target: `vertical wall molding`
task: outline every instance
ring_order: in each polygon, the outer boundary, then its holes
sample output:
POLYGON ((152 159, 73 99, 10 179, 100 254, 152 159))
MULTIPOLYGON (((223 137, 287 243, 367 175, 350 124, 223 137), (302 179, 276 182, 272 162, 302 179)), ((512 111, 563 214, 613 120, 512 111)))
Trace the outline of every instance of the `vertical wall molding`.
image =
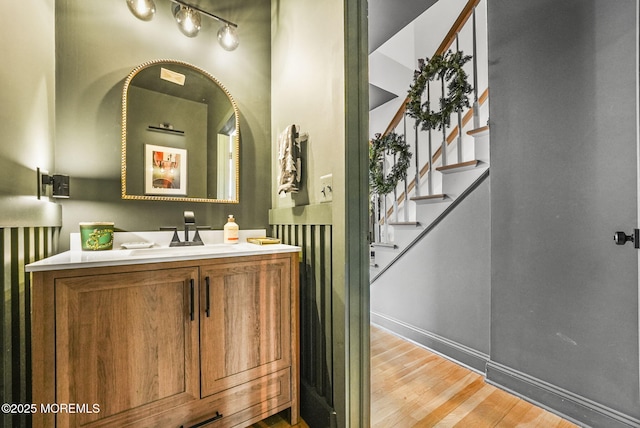
MULTIPOLYGON (((4 403, 31 403, 31 367, 30 276, 25 273, 25 265, 57 253, 60 227, 0 227, 0 276, 3 286, 3 303, 0 308, 0 317, 2 321, 2 328, 0 332, 0 343, 2 347, 2 395, 4 403)), ((0 419, 0 426, 11 427, 29 427, 31 422, 26 414, 1 414, 0 419)))
POLYGON ((328 224, 273 224, 272 228, 274 236, 280 238, 283 243, 302 247, 300 262, 300 337, 301 415, 310 426, 336 427, 334 406, 333 351, 333 321, 332 264, 332 226, 328 224))

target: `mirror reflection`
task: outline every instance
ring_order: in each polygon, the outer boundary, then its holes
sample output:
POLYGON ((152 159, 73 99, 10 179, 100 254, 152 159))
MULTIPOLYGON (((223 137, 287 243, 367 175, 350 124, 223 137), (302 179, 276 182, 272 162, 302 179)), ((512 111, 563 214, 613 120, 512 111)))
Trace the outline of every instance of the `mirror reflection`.
POLYGON ((170 60, 150 61, 137 67, 126 78, 123 91, 122 130, 122 199, 173 200, 203 202, 238 203, 239 178, 239 116, 237 106, 226 88, 209 73, 185 62, 170 60))

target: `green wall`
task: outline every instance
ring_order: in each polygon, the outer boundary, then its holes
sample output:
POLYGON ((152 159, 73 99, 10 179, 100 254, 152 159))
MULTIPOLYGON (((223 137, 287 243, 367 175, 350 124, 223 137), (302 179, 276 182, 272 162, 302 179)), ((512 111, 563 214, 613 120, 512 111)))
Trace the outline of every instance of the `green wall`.
MULTIPOLYGON (((277 153, 277 136, 293 123, 301 133, 308 133, 308 141, 302 147, 303 158, 302 187, 297 195, 277 196, 275 182, 272 187, 273 205, 271 220, 274 224, 293 225, 294 230, 302 230, 306 226, 331 224, 332 236, 324 245, 329 246, 331 277, 331 289, 316 292, 331 294, 331 317, 318 315, 327 335, 317 340, 329 340, 332 346, 333 405, 337 427, 365 427, 369 425, 369 303, 368 252, 366 243, 368 211, 367 203, 368 187, 367 176, 368 84, 366 1, 325 0, 272 0, 272 152, 277 153), (333 174, 333 199, 331 203, 321 203, 319 177, 327 174, 333 174)), ((277 176, 277 162, 272 158, 273 177, 277 176)), ((302 287, 319 286, 310 282, 302 287)))
MULTIPOLYGON (((209 135, 207 131, 207 118, 209 111, 207 104, 197 102, 132 86, 129 89, 127 109, 137 113, 127 118, 127 194, 136 195, 144 195, 146 183, 145 178, 145 146, 149 144, 158 146, 185 149, 187 153, 187 192, 190 197, 207 198, 207 160, 209 141, 209 135), (164 123, 169 119, 176 130, 182 130, 183 134, 175 134, 160 132, 149 132, 148 126, 164 123)), ((216 139, 216 133, 211 138, 216 139)))
POLYGON ((368 259, 366 245, 367 216, 366 143, 367 126, 366 1, 254 0, 222 0, 211 3, 218 14, 238 24, 241 43, 235 52, 226 52, 216 43, 217 22, 203 18, 201 34, 193 40, 182 35, 175 25, 168 0, 156 0, 158 13, 150 23, 137 20, 129 11, 125 1, 109 2, 66 0, 26 0, 15 13, 2 15, 0 29, 3 42, 0 48, 10 67, 1 68, 3 101, 0 105, 0 118, 5 126, 0 147, 0 159, 6 167, 0 171, 0 220, 8 226, 62 225, 61 233, 52 228, 60 252, 69 248, 69 233, 76 232, 80 221, 111 220, 122 230, 157 230, 160 226, 181 225, 183 210, 194 210, 198 224, 222 228, 228 214, 234 214, 241 228, 268 228, 270 207, 284 209, 296 217, 299 205, 318 206, 317 176, 333 173, 334 201, 330 206, 334 224, 332 259, 335 306, 329 323, 335 334, 335 400, 339 415, 339 426, 368 426, 368 259), (225 85, 238 104, 240 115, 240 204, 211 204, 120 200, 121 122, 121 93, 125 77, 139 64, 154 59, 171 59, 185 61, 208 71, 225 85), (271 142, 285 126, 294 122, 310 135, 308 156, 308 201, 273 198, 276 178, 271 142), (36 167, 71 176, 71 199, 36 201, 36 167), (280 32, 276 37, 279 51, 272 67, 271 38, 272 26, 280 32), (28 212, 34 212, 38 218, 29 218, 28 212))
POLYGON ((0 69, 0 121, 3 131, 0 136, 0 225, 13 226, 57 225, 60 220, 59 206, 45 200, 37 201, 37 167, 52 172, 54 165, 54 132, 55 128, 54 101, 55 92, 54 55, 54 27, 53 0, 28 0, 9 14, 4 14, 0 20, 0 52, 4 64, 0 69))
MULTIPOLYGON (((9 13, 0 15, 0 52, 4 63, 0 70, 0 166, 0 280, 2 300, 0 306, 0 397, 3 403, 30 403, 30 365, 28 346, 30 327, 29 281, 23 265, 55 253, 60 221, 60 206, 45 199, 37 200, 37 167, 51 171, 54 167, 54 104, 55 88, 54 57, 54 0, 26 0, 9 13)), ((28 415, 0 414, 0 427, 27 427, 28 415)))
POLYGON ((117 228, 125 230, 156 230, 161 226, 181 225, 183 210, 194 210, 198 224, 221 229, 228 214, 234 214, 241 228, 267 228, 270 203, 271 166, 270 79, 270 1, 216 1, 213 12, 238 24, 241 43, 236 51, 226 52, 216 42, 217 22, 203 17, 200 35, 190 40, 179 31, 171 14, 169 1, 157 0, 157 15, 149 22, 140 21, 130 13, 125 2, 81 2, 70 0, 58 0, 55 6, 56 28, 56 140, 55 148, 56 172, 71 176, 71 198, 62 202, 64 216, 61 243, 63 251, 68 245, 67 233, 76 232, 79 221, 107 220, 115 222, 117 228), (241 133, 240 204, 216 204, 120 200, 121 92, 126 75, 138 65, 149 60, 165 58, 186 61, 209 72, 224 84, 237 102, 240 111, 241 133))

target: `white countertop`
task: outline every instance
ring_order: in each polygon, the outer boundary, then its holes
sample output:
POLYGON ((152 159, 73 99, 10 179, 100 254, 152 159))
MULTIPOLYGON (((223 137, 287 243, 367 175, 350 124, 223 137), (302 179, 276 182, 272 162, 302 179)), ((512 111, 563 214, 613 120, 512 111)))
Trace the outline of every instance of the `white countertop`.
MULTIPOLYGON (((169 231, 119 232, 114 232, 114 249, 99 251, 81 251, 79 233, 70 233, 70 250, 27 265, 24 270, 31 272, 81 268, 115 266, 177 261, 183 261, 240 256, 247 256, 288 252, 300 252, 300 247, 281 244, 273 244, 259 245, 246 242, 247 238, 266 236, 266 231, 262 229, 240 230, 240 244, 223 244, 223 232, 215 230, 203 230, 199 231, 201 238, 206 245, 195 246, 169 247, 173 233, 169 231), (149 248, 124 249, 121 245, 144 242, 152 246, 149 248)), ((180 240, 184 239, 183 232, 179 232, 180 240)))
POLYGON ((280 253, 300 252, 301 248, 296 246, 277 244, 260 245, 249 243, 239 243, 237 244, 212 244, 200 246, 180 247, 156 247, 145 249, 118 249, 103 251, 92 251, 70 250, 27 265, 25 269, 28 272, 46 271, 68 269, 142 264, 163 262, 197 260, 228 257, 247 256, 280 253))

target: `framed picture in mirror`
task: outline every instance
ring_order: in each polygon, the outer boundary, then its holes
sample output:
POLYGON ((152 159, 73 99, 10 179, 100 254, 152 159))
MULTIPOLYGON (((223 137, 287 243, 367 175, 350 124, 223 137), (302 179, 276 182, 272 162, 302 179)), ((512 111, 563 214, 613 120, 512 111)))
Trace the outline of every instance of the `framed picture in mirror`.
POLYGON ((184 149, 154 145, 150 144, 145 144, 144 168, 145 174, 145 194, 150 195, 187 195, 187 151, 184 149))

